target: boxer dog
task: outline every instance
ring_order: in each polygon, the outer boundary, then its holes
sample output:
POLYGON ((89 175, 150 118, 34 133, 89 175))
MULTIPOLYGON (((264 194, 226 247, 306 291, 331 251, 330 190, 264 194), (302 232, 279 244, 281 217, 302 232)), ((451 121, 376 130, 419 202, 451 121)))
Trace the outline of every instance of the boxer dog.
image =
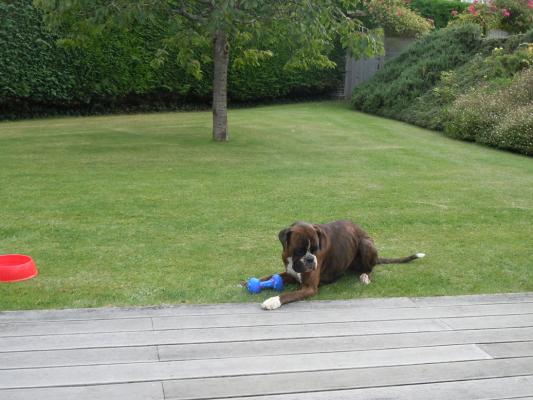
MULTIPOLYGON (((357 273, 362 284, 369 284, 372 271, 377 264, 406 263, 425 256, 424 252, 402 258, 390 259, 378 257, 378 253, 373 241, 365 231, 355 224, 349 221, 336 221, 325 224, 312 224, 304 222, 296 222, 289 227, 280 231, 278 237, 283 246, 282 259, 286 270, 280 274, 285 284, 297 283, 301 285, 300 289, 292 292, 288 292, 268 299, 262 303, 262 308, 268 310, 276 309, 287 303, 297 301, 316 295, 320 285, 333 282, 343 276, 348 269, 357 273)), ((262 281, 270 279, 271 275, 261 278, 262 281)))

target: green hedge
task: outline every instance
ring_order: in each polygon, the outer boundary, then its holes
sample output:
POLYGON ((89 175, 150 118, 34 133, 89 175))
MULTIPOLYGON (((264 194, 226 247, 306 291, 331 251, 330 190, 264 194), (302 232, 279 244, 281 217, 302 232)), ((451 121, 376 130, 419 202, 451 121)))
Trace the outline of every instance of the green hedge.
POLYGON ((68 60, 67 53, 54 45, 54 37, 42 28, 39 14, 30 6, 28 1, 0 2, 0 102, 20 100, 31 97, 37 102, 46 101, 60 102, 68 100, 75 84, 75 75, 74 70, 68 60))
POLYGON ((436 28, 442 28, 446 27, 449 21, 453 18, 452 13, 454 10, 461 14, 469 5, 469 3, 462 2, 459 0, 410 0, 409 6, 426 18, 432 19, 436 28))
POLYGON ((438 30, 425 36, 397 58, 391 61, 370 80, 355 88, 352 98, 352 103, 358 110, 390 117, 397 118, 411 105, 413 101, 434 86, 441 76, 442 71, 450 70, 464 64, 482 47, 481 30, 477 25, 466 25, 457 27, 438 30))
MULTIPOLYGON (((188 74, 175 63, 176 53, 170 53, 167 62, 159 67, 152 66, 155 52, 165 35, 163 28, 150 25, 138 25, 127 33, 119 31, 93 38, 81 48, 66 45, 58 46, 56 37, 44 27, 41 12, 33 7, 31 0, 4 0, 0 5, 0 119, 74 113, 98 113, 119 110, 148 110, 205 107, 210 103, 211 95, 212 65, 204 65, 204 79, 198 80, 188 74)), ((279 43, 274 47, 274 56, 266 60, 258 67, 241 67, 230 64, 228 92, 230 102, 258 102, 290 97, 317 96, 332 92, 342 81, 342 68, 326 70, 292 71, 283 68, 290 55, 287 44, 279 43)), ((331 56, 342 67, 343 63, 343 54, 338 47, 331 56)))

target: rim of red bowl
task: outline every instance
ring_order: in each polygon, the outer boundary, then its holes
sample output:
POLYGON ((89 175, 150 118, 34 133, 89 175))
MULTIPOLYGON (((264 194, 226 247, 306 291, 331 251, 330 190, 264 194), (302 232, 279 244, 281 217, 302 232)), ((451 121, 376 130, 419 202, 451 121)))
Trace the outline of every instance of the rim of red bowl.
POLYGON ((4 254, 0 256, 0 270, 4 267, 12 267, 14 268, 18 267, 25 266, 30 263, 29 268, 31 272, 30 275, 15 279, 2 279, 2 275, 0 272, 0 282, 5 283, 19 282, 33 278, 38 275, 38 270, 33 259, 30 256, 21 254, 4 254), (6 264, 2 263, 2 259, 7 258, 15 258, 15 261, 6 264))

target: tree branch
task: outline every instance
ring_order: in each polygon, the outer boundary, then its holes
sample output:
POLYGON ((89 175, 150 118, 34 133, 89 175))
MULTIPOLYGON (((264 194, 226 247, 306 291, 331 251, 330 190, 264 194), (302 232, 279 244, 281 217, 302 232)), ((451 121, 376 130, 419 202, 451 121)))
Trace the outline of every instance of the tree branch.
POLYGON ((181 1, 181 8, 172 8, 171 11, 184 17, 193 22, 202 23, 206 22, 210 14, 213 10, 214 6, 214 0, 198 0, 202 3, 209 6, 209 10, 203 13, 198 14, 194 14, 188 11, 183 1, 181 1))
POLYGON ((192 14, 187 11, 183 6, 182 8, 176 9, 172 9, 173 12, 182 16, 188 19, 193 22, 203 22, 204 20, 204 18, 197 15, 192 14))

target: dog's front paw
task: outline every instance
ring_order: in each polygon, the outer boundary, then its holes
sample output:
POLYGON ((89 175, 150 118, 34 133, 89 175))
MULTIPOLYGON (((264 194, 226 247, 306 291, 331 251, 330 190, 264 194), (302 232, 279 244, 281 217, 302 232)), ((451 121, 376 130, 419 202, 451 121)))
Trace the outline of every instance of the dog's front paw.
POLYGON ((266 300, 262 303, 261 307, 266 310, 273 310, 278 308, 281 306, 280 297, 278 296, 274 296, 276 297, 272 297, 266 300))

